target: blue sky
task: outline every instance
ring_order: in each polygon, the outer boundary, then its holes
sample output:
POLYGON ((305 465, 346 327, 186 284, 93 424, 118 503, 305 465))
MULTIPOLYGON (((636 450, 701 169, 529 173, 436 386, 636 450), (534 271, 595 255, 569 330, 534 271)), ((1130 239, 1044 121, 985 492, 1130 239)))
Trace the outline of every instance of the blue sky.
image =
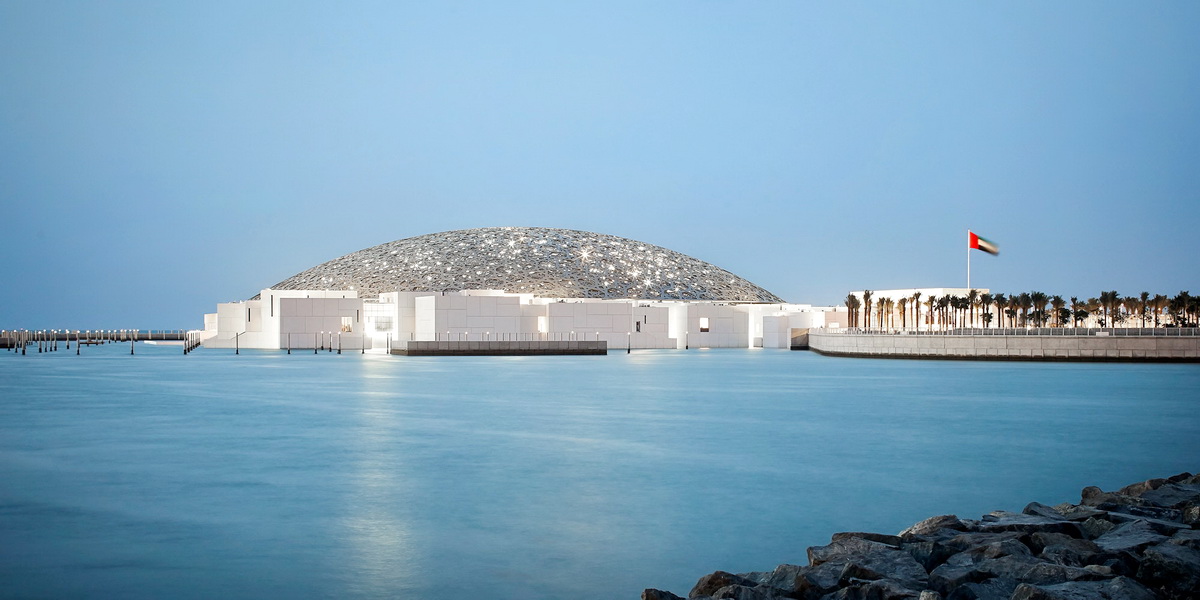
POLYGON ((610 233, 660 245, 718 264, 794 302, 839 304, 849 290, 964 285, 968 228, 1000 244, 1001 256, 973 255, 972 284, 1005 292, 1037 290, 1068 296, 1197 291, 1198 260, 1193 237, 1200 212, 1200 8, 1196 2, 817 3, 799 2, 507 2, 503 3, 43 2, 0 2, 0 282, 0 327, 198 327, 217 302, 241 299, 308 267, 371 245, 437 231, 499 225, 553 226, 610 233))

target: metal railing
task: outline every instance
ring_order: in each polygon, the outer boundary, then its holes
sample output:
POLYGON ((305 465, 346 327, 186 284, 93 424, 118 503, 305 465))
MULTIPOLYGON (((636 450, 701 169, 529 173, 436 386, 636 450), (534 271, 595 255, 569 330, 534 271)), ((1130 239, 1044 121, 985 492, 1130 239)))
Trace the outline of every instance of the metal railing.
POLYGON ((839 334, 875 335, 968 336, 1039 336, 1072 337, 1095 336, 1108 337, 1200 337, 1200 328, 1191 327, 1185 328, 1170 327, 1164 328, 1060 328, 1052 327, 1030 328, 953 328, 944 329, 921 330, 898 328, 815 328, 811 332, 839 334))

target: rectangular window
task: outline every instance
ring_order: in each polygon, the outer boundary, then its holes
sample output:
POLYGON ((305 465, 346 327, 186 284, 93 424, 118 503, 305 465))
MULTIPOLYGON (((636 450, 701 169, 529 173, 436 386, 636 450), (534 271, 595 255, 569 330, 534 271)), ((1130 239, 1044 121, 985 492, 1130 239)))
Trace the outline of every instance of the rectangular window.
POLYGON ((387 316, 383 317, 376 317, 375 320, 374 327, 375 331, 380 332, 391 331, 393 327, 393 320, 391 316, 387 316))
POLYGON ((352 325, 353 319, 350 317, 346 316, 341 318, 341 332, 352 332, 352 325))
POLYGON ((705 317, 701 317, 699 320, 700 332, 710 332, 709 318, 705 317))

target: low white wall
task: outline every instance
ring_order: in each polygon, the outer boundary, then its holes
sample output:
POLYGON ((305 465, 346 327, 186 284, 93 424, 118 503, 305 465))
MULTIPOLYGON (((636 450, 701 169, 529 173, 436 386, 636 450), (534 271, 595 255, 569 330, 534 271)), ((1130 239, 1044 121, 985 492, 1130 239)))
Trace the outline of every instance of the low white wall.
POLYGON ((871 357, 910 358, 1096 360, 1171 360, 1200 361, 1200 337, 1186 337, 1058 336, 992 336, 956 335, 852 334, 812 330, 809 336, 809 348, 824 354, 871 357))

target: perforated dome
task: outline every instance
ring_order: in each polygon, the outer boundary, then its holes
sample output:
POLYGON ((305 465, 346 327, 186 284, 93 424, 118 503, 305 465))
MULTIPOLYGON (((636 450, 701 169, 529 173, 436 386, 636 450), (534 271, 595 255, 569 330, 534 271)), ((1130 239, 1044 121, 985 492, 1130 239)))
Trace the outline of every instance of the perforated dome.
POLYGON ((456 291, 466 289, 494 289, 554 298, 610 298, 669 299, 780 303, 784 301, 766 290, 717 266, 668 249, 622 237, 574 230, 531 227, 496 227, 451 231, 412 237, 367 248, 318 265, 273 285, 271 289, 353 289, 366 299, 391 291, 456 291))

